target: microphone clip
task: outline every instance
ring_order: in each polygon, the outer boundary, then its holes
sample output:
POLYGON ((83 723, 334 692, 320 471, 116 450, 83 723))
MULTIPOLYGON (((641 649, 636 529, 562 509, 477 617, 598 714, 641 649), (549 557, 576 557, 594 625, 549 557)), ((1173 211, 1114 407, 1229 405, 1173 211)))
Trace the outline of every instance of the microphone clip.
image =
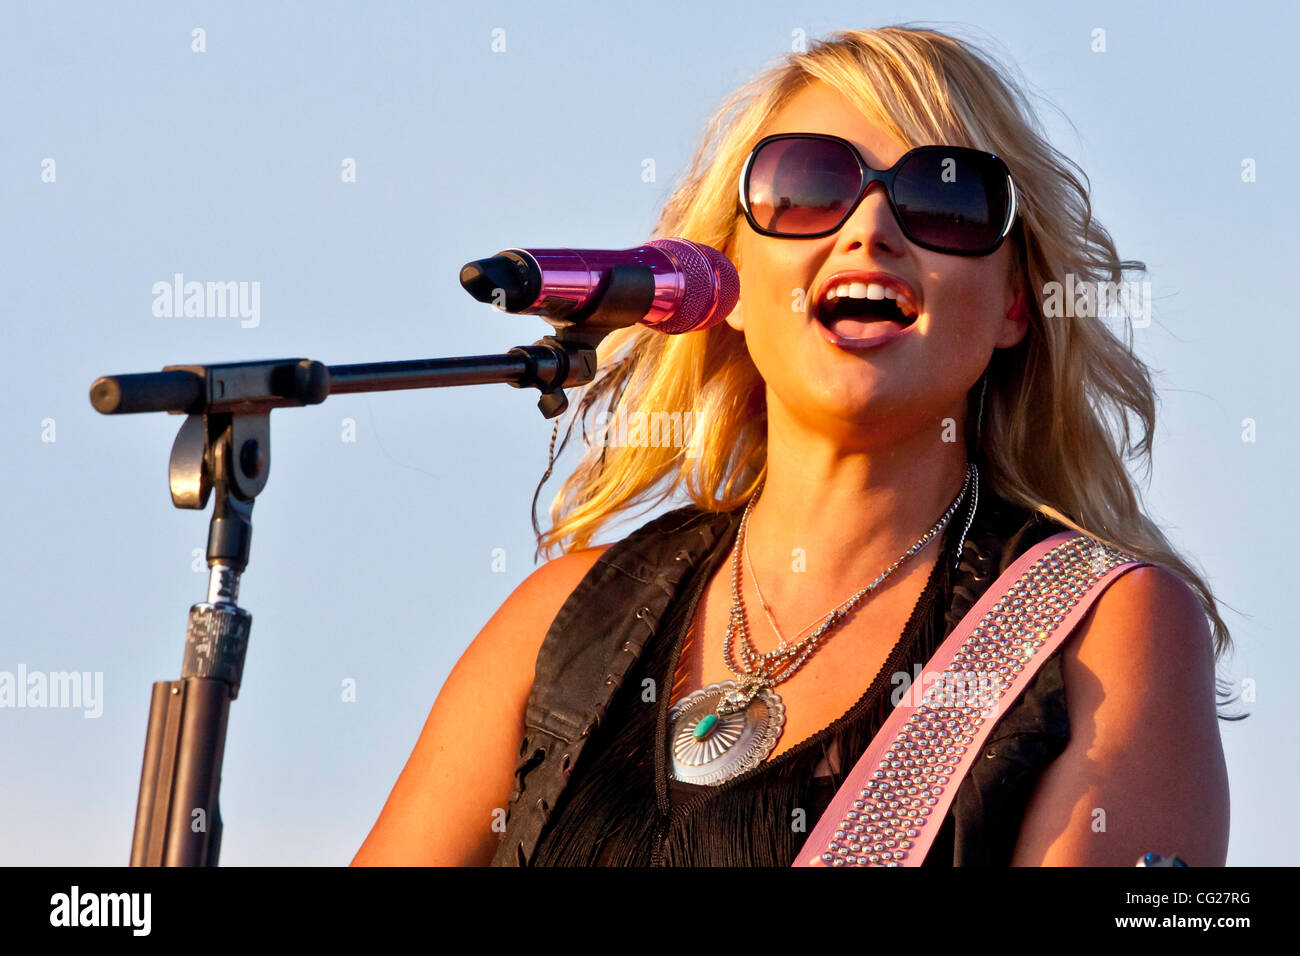
POLYGON ((609 269, 603 288, 585 308, 575 311, 544 310, 538 314, 557 331, 552 335, 546 336, 529 346, 515 347, 508 354, 524 357, 529 363, 528 372, 518 382, 510 382, 516 387, 536 387, 541 393, 537 406, 545 418, 550 419, 562 414, 569 405, 562 388, 588 384, 594 379, 597 368, 597 347, 606 336, 615 330, 635 325, 651 308, 655 294, 654 277, 649 268, 634 264, 618 264, 609 269))
POLYGON ((527 366, 525 371, 518 379, 509 382, 515 388, 530 387, 539 389, 538 407, 545 419, 556 418, 568 408, 568 400, 563 388, 588 384, 594 379, 597 367, 597 345, 605 333, 595 334, 578 326, 558 330, 554 336, 546 336, 531 345, 512 348, 507 354, 522 358, 527 366))

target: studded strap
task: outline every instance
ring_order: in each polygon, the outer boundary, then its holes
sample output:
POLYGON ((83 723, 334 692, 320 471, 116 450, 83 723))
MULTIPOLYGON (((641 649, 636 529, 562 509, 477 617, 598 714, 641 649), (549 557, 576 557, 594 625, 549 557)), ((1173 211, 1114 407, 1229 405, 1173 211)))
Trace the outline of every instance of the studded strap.
POLYGON ((962 782, 1000 716, 1008 711, 1045 661, 1061 646, 1098 596, 1123 573, 1149 563, 1071 529, 1046 538, 1025 552, 995 581, 940 646, 922 672, 922 679, 909 689, 848 775, 796 858, 794 866, 920 866, 962 782))

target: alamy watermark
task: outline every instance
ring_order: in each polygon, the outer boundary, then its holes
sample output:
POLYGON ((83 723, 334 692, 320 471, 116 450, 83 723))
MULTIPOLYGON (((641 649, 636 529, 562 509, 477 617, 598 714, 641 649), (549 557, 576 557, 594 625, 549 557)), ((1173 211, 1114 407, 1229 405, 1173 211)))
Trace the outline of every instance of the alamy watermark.
POLYGON ((130 928, 134 936, 148 936, 151 931, 151 893, 147 892, 83 892, 78 885, 72 885, 68 893, 54 893, 50 899, 51 909, 49 919, 50 925, 56 927, 113 927, 130 928))
POLYGON ((891 677, 891 704, 895 706, 955 709, 972 708, 995 713, 1005 685, 1003 679, 995 672, 973 670, 948 672, 924 671, 920 664, 916 664, 912 675, 905 671, 896 672, 891 677))
POLYGON ((16 672, 0 671, 0 708, 32 708, 83 709, 85 718, 98 718, 102 715, 103 697, 103 672, 56 672, 28 671, 25 665, 19 664, 16 672))
POLYGON ((256 328, 260 323, 260 281, 254 281, 185 281, 183 273, 175 273, 171 282, 161 280, 153 284, 153 315, 162 318, 214 318, 239 317, 243 328, 256 328))
POLYGON ((1043 285, 1042 311, 1045 318, 1071 317, 1092 318, 1114 318, 1128 315, 1134 328, 1145 328, 1151 324, 1151 281, 1096 282, 1091 280, 1077 280, 1073 273, 1066 273, 1065 282, 1049 281, 1043 285))
POLYGON ((697 416, 691 411, 655 411, 651 412, 635 411, 630 413, 620 404, 613 413, 602 411, 595 415, 595 427, 591 443, 599 447, 669 447, 684 448, 688 459, 698 456, 696 437, 697 416))

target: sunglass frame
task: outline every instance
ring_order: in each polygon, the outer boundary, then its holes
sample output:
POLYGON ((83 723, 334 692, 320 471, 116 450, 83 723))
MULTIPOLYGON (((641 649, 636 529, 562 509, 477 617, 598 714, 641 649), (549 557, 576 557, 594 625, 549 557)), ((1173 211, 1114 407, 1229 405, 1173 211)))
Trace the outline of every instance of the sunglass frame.
POLYGON ((881 182, 895 220, 909 241, 922 248, 947 254, 971 257, 989 256, 1000 247, 1014 226, 1018 215, 1018 202, 1014 179, 1004 161, 995 154, 964 147, 933 145, 920 146, 909 150, 889 169, 879 170, 867 164, 854 144, 843 138, 829 134, 815 133, 782 133, 765 137, 755 144, 744 164, 739 179, 740 206, 751 228, 760 235, 774 238, 797 239, 821 239, 839 231, 861 203, 873 183, 881 182), (981 161, 991 161, 1006 175, 1009 196, 1006 220, 996 240, 987 249, 957 250, 918 240, 907 227, 895 201, 893 186, 898 170, 911 158, 928 152, 941 152, 949 154, 967 154, 979 157, 981 161), (793 234, 762 228, 754 217, 749 200, 749 181, 754 161, 761 149, 769 143, 787 139, 813 139, 831 141, 844 147, 857 162, 862 179, 856 198, 833 228, 816 233, 793 234))

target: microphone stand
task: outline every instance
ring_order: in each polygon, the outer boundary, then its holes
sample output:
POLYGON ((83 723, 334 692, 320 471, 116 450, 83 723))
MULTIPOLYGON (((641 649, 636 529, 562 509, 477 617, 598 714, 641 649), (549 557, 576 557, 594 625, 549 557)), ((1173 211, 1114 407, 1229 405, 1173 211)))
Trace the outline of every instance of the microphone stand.
POLYGON ((568 403, 563 388, 591 383, 597 368, 596 345, 612 330, 634 324, 648 313, 653 295, 653 275, 642 265, 614 266, 603 293, 582 310, 563 317, 542 314, 556 333, 502 354, 334 366, 303 358, 204 365, 167 366, 160 372, 99 377, 90 388, 91 404, 104 415, 160 411, 187 415, 173 444, 168 466, 173 506, 201 510, 216 491, 206 553, 210 574, 206 600, 190 607, 180 680, 153 683, 130 859, 131 866, 217 866, 222 833, 218 797, 230 703, 237 698, 252 621, 250 612, 236 604, 240 579, 249 562, 254 498, 266 487, 270 463, 270 410, 318 404, 335 394, 498 383, 539 389, 538 408, 547 420, 562 414, 568 403))

